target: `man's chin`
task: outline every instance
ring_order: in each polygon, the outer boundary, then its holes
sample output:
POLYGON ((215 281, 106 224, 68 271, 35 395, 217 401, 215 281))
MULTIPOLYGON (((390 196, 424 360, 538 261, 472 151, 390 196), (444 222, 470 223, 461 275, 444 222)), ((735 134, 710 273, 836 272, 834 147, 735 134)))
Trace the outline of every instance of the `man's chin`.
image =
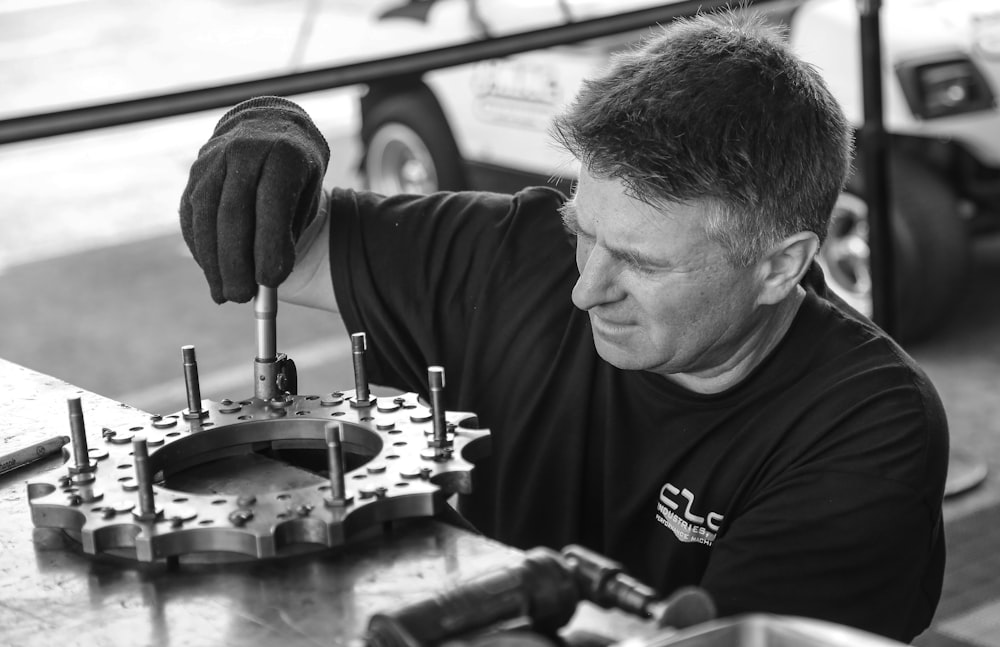
POLYGON ((594 339, 595 349, 597 353, 604 361, 617 368, 623 370, 641 370, 646 368, 637 353, 625 347, 607 342, 595 334, 594 339))

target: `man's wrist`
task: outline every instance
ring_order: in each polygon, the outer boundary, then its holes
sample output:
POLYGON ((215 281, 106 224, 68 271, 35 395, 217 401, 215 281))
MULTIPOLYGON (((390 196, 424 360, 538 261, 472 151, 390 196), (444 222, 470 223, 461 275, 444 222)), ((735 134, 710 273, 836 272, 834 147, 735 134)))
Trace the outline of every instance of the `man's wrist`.
POLYGON ((270 119, 279 118, 289 119, 302 127, 320 144, 325 148, 328 156, 328 145, 324 137, 307 112, 299 105, 285 98, 276 96, 260 96, 243 101, 233 107, 220 118, 214 130, 215 135, 225 132, 231 125, 243 120, 251 113, 270 119))
POLYGON ((295 250, 296 261, 292 271, 279 290, 279 298, 285 302, 335 312, 339 312, 332 284, 329 253, 330 217, 326 192, 324 192, 319 208, 309 225, 302 233, 297 242, 295 250))

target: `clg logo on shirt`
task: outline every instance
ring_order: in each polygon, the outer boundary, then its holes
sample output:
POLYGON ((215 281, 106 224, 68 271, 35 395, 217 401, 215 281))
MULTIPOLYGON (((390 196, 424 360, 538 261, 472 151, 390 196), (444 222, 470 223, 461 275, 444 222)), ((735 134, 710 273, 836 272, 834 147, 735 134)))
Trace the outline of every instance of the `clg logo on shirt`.
POLYGON ((712 546, 724 516, 715 512, 709 512, 704 516, 695 514, 695 495, 688 488, 680 489, 670 483, 666 483, 661 489, 657 505, 656 520, 671 530, 681 542, 690 543, 699 543, 712 546))

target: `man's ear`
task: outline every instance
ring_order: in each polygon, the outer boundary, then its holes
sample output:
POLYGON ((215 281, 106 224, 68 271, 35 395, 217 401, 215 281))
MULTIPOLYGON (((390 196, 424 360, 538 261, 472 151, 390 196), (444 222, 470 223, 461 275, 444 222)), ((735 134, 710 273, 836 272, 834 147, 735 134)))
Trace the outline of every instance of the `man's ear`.
POLYGON ((796 287, 809 267, 819 248, 819 239, 813 232, 799 232, 780 241, 760 262, 758 266, 761 286, 757 301, 760 305, 772 305, 780 302, 796 287))

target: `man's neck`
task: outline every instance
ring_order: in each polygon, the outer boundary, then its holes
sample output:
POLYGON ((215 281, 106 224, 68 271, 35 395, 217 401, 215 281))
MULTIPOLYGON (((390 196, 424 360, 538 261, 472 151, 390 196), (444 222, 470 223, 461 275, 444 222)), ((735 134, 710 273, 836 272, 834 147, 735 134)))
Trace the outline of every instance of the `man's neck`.
POLYGON ((798 286, 795 291, 763 317, 745 338, 743 342, 727 361, 709 371, 667 375, 668 379, 693 392, 704 394, 720 393, 738 384, 750 374, 772 351, 785 336, 791 326, 805 296, 805 291, 798 286))

